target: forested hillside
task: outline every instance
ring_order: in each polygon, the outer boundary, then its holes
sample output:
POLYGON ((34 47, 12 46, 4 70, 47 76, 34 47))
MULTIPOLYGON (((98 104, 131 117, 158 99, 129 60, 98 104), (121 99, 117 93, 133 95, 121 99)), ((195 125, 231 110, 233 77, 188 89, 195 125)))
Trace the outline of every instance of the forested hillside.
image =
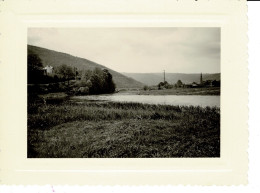
POLYGON ((72 67, 76 67, 79 70, 92 70, 92 71, 97 67, 103 69, 107 69, 112 75, 117 88, 141 88, 145 85, 137 81, 132 78, 126 76, 119 73, 100 64, 98 64, 94 62, 83 58, 77 57, 64 53, 51 50, 39 47, 28 45, 28 54, 35 54, 39 56, 43 64, 43 66, 45 66, 49 65, 54 67, 55 68, 64 64, 72 67))

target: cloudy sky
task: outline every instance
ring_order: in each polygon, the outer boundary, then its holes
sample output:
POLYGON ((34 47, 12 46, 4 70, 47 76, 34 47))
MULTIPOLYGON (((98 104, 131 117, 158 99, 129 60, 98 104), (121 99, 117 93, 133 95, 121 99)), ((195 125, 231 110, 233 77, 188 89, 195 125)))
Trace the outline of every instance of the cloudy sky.
POLYGON ((30 28, 28 31, 28 44, 66 53, 80 57, 85 58, 108 67, 119 72, 163 72, 161 71, 180 73, 216 73, 220 72, 220 28, 30 28))

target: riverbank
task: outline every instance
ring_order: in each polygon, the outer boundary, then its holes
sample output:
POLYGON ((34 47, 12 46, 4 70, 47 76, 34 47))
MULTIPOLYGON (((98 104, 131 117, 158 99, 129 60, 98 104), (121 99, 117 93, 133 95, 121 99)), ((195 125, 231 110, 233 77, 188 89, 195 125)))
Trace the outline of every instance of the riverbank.
POLYGON ((149 95, 215 95, 220 96, 220 87, 203 87, 199 88, 179 88, 165 89, 157 90, 159 89, 147 90, 139 89, 141 90, 133 89, 123 89, 119 90, 118 94, 130 94, 149 95))
MULTIPOLYGON (((167 89, 157 90, 153 90, 133 89, 135 88, 129 89, 120 89, 116 92, 112 94, 114 95, 183 95, 181 96, 188 95, 198 95, 207 96, 205 95, 214 96, 212 95, 220 96, 220 87, 207 87, 203 88, 179 88, 167 89)), ((54 93, 38 94, 37 96, 45 100, 62 99, 70 96, 67 95, 69 94, 65 94, 65 92, 52 92, 54 93)), ((94 95, 82 95, 85 96, 96 96, 94 95)))
POLYGON ((57 158, 61 157, 72 158, 97 157, 115 158, 120 157, 130 157, 134 158, 141 157, 220 157, 220 119, 219 108, 209 108, 180 106, 158 105, 153 105, 133 103, 107 102, 92 102, 80 104, 64 101, 65 102, 52 104, 28 103, 28 157, 33 158, 57 158))

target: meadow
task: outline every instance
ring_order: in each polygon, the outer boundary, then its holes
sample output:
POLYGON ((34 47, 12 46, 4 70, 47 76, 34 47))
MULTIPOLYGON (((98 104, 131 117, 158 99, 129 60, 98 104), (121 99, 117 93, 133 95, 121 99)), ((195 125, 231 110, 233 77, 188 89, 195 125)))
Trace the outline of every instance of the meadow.
POLYGON ((50 100, 43 104, 41 99, 33 99, 29 98, 28 107, 28 144, 27 154, 28 158, 115 158, 151 158, 155 157, 159 158, 176 157, 220 157, 220 115, 219 108, 207 108, 189 106, 150 105, 146 104, 114 102, 89 102, 79 103, 61 98, 53 102, 50 100))

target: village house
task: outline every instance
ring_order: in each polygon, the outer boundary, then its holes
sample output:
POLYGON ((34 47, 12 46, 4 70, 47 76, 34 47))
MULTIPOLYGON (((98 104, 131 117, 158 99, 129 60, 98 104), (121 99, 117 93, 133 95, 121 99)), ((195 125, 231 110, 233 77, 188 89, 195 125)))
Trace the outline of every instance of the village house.
POLYGON ((54 69, 52 66, 48 65, 44 67, 43 70, 44 70, 46 75, 52 74, 54 69))
POLYGON ((190 85, 193 87, 199 87, 199 85, 195 82, 194 82, 190 85))

